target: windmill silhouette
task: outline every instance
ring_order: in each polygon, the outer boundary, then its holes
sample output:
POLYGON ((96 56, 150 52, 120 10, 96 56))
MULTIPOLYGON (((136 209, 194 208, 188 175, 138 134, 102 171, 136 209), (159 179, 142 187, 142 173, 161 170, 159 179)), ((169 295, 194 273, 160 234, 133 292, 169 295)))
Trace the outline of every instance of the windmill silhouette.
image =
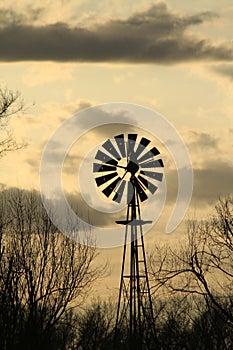
POLYGON ((151 221, 144 221, 141 217, 141 203, 147 200, 149 194, 154 194, 158 188, 156 183, 162 181, 163 177, 161 170, 163 167, 163 161, 159 158, 160 152, 156 147, 149 148, 147 146, 152 142, 143 136, 137 144, 138 134, 120 135, 114 136, 114 139, 105 141, 97 152, 93 166, 93 171, 97 174, 95 180, 98 187, 103 194, 119 204, 125 197, 127 204, 126 220, 120 221, 116 221, 117 224, 125 225, 125 233, 121 274, 116 320, 115 335, 115 341, 119 335, 122 324, 129 324, 129 349, 152 349, 157 340, 147 267, 143 235, 143 225, 153 222, 151 221), (156 170, 160 167, 160 171, 156 170), (130 244, 126 243, 130 240, 130 244))

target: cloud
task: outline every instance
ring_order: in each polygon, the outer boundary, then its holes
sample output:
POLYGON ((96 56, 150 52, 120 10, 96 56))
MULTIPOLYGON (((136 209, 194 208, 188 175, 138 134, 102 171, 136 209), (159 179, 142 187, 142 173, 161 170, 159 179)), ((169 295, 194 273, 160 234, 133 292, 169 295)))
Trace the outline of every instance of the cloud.
POLYGON ((32 6, 28 5, 26 8, 24 12, 20 12, 16 11, 11 8, 1 8, 0 11, 0 28, 3 28, 9 26, 14 26, 21 25, 30 24, 37 21, 45 10, 42 7, 38 8, 33 8, 32 6))
POLYGON ((38 171, 39 165, 39 161, 33 158, 28 158, 27 160, 26 158, 26 163, 30 165, 31 168, 35 171, 35 170, 38 171))
MULTIPOLYGON (((49 102, 44 104, 43 106, 45 110, 43 117, 44 120, 47 120, 48 116, 50 116, 55 115, 57 121, 61 122, 70 117, 79 111, 83 109, 85 109, 91 106, 97 104, 95 103, 97 102, 86 99, 79 100, 81 99, 76 99, 71 102, 69 97, 68 102, 49 102)), ((37 122, 36 119, 35 122, 37 122)))
MULTIPOLYGON (((121 107, 120 103, 119 106, 115 111, 111 111, 105 110, 104 105, 94 106, 96 108, 84 111, 81 118, 77 119, 74 123, 78 123, 77 128, 85 130, 91 130, 93 127, 93 120, 98 121, 97 125, 95 129, 96 134, 107 135, 110 137, 111 133, 116 133, 117 131, 122 129, 122 125, 123 121, 126 125, 124 125, 124 131, 132 131, 132 125, 135 125, 136 123, 134 119, 134 114, 128 111, 121 107)), ((72 126, 73 128, 73 123, 72 126)))
MULTIPOLYGON (((112 226, 113 222, 114 224, 116 219, 116 214, 114 213, 108 213, 106 216, 106 213, 98 211, 93 208, 89 206, 83 198, 81 194, 77 192, 73 192, 72 194, 70 193, 66 193, 66 197, 68 201, 75 213, 79 214, 78 215, 82 220, 95 226, 104 227, 108 225, 112 226)), ((89 192, 87 195, 90 196, 89 192)))
POLYGON ((72 155, 68 154, 65 160, 64 166, 62 170, 67 174, 72 174, 72 175, 76 174, 78 167, 78 166, 83 159, 83 157, 76 154, 77 155, 72 155))
POLYGON ((212 68, 212 72, 213 71, 218 74, 231 80, 232 82, 233 80, 233 65, 231 64, 225 64, 223 65, 219 65, 212 68))
MULTIPOLYGON (((216 157, 216 160, 210 160, 206 159, 202 166, 198 168, 194 168, 194 183, 192 199, 193 203, 202 205, 206 205, 213 204, 221 196, 226 196, 233 193, 232 183, 233 175, 233 164, 222 160, 216 157)), ((174 202, 176 198, 177 190, 177 186, 172 184, 177 184, 177 175, 175 170, 169 170, 166 175, 166 179, 168 184, 170 184, 168 194, 168 198, 169 202, 174 202)))
MULTIPOLYGON (((233 193, 232 181, 233 177, 233 164, 230 157, 228 161, 226 150, 222 146, 221 138, 209 133, 198 130, 188 130, 185 137, 188 148, 191 152, 194 176, 194 182, 192 198, 192 202, 195 206, 200 205, 200 207, 207 205, 212 205, 221 196, 225 196, 233 193)), ((176 201, 177 189, 177 174, 175 170, 167 168, 166 178, 168 186, 168 203, 176 201)), ((230 128, 228 132, 232 132, 230 128)))
POLYGON ((203 201, 207 203, 211 203, 217 200, 220 196, 224 196, 232 193, 233 166, 232 163, 228 163, 219 159, 210 161, 206 160, 204 167, 200 169, 196 169, 194 173, 194 198, 203 201))
POLYGON ((191 137, 191 141, 187 143, 190 150, 202 150, 202 152, 204 148, 206 150, 208 149, 212 149, 216 150, 218 147, 219 140, 215 137, 207 133, 203 132, 198 132, 193 130, 189 132, 189 133, 191 137))
POLYGON ((71 27, 65 23, 59 23, 38 26, 11 21, 0 29, 0 36, 1 48, 0 61, 18 61, 33 60, 37 61, 48 60, 65 62, 65 61, 107 62, 105 61, 118 62, 152 63, 169 64, 188 61, 208 60, 215 61, 229 61, 233 59, 233 52, 232 43, 217 44, 205 38, 199 38, 189 33, 190 27, 195 26, 216 18, 216 14, 211 12, 204 12, 192 15, 181 15, 170 10, 165 3, 157 3, 145 11, 136 13, 125 19, 112 19, 104 23, 85 27, 71 27))

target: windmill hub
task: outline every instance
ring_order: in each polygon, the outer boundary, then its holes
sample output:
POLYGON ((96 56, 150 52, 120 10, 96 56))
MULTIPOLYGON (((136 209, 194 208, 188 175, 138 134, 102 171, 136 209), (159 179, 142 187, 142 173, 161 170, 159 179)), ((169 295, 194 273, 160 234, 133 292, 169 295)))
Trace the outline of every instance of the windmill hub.
POLYGON ((128 164, 127 163, 127 167, 126 170, 132 174, 130 175, 135 175, 139 169, 139 165, 136 163, 130 160, 128 164))

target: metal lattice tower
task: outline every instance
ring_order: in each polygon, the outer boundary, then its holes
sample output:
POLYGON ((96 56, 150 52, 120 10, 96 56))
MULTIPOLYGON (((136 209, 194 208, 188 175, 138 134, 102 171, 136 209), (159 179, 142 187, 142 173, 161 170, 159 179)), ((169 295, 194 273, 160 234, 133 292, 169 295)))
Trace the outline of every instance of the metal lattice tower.
POLYGON ((126 220, 122 221, 116 221, 117 224, 125 225, 125 234, 119 294, 117 311, 115 333, 115 341, 120 335, 120 330, 123 325, 128 327, 129 331, 128 337, 129 341, 129 345, 128 349, 154 349, 157 341, 153 311, 147 268, 146 258, 143 235, 143 225, 152 221, 143 221, 141 217, 140 203, 148 199, 148 193, 154 194, 158 187, 156 186, 155 181, 162 181, 163 173, 155 171, 154 168, 163 168, 163 163, 161 159, 156 159, 160 153, 156 147, 147 150, 150 140, 142 137, 139 143, 136 142, 138 134, 128 134, 128 140, 122 134, 114 137, 114 141, 109 139, 102 145, 104 151, 98 150, 95 159, 98 163, 94 163, 93 171, 99 174, 104 172, 104 175, 95 177, 97 185, 105 196, 116 202, 120 203, 125 193, 127 198, 127 209, 126 220), (151 177, 152 182, 147 179, 151 177))

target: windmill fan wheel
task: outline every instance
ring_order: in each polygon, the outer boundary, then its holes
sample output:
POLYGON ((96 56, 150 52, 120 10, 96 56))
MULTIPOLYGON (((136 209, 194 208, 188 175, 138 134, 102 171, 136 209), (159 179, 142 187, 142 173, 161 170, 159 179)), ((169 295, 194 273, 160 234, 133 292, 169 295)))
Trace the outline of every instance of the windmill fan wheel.
POLYGON ((164 167, 163 160, 159 158, 160 152, 156 147, 149 148, 150 140, 142 136, 140 140, 141 141, 137 142, 138 134, 129 134, 127 135, 122 134, 115 136, 113 140, 108 139, 104 142, 96 154, 93 166, 93 171, 96 175, 95 180, 98 187, 103 194, 114 201, 120 203, 125 192, 129 204, 130 198, 130 193, 132 193, 132 188, 135 189, 141 202, 147 200, 149 194, 154 194, 158 187, 156 183, 162 181, 163 173, 160 169, 164 167))

